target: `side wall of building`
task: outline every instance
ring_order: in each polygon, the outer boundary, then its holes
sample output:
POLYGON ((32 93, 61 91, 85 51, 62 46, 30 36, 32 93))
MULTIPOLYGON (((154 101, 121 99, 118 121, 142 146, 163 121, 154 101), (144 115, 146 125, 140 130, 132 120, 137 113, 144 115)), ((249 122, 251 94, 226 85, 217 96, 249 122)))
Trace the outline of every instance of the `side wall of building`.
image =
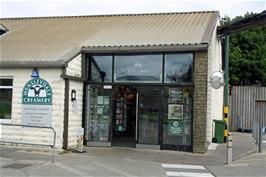
POLYGON ((68 136, 68 147, 71 148, 75 148, 75 147, 77 144, 77 136, 80 128, 82 128, 82 119, 83 101, 83 82, 77 81, 70 81, 69 84, 69 111, 68 116, 69 114, 68 121, 69 119, 68 136), (71 91, 76 92, 76 100, 72 100, 71 97, 71 91))
POLYGON ((66 70, 66 74, 70 76, 79 77, 83 76, 82 75, 82 56, 80 53, 79 55, 74 58, 74 59, 69 62, 67 67, 66 70))
MULTIPOLYGON (((68 121, 68 148, 72 149, 76 147, 77 143, 77 136, 79 131, 82 126, 82 121, 83 101, 83 82, 81 81, 76 81, 70 80, 69 83, 69 100, 68 121), (72 100, 71 98, 72 92, 76 92, 76 100, 72 100)), ((72 60, 68 63, 68 67, 66 69, 66 75, 81 78, 82 76, 82 55, 80 54, 77 56, 72 60)))
MULTIPOLYGON (((62 148, 63 135, 64 101, 64 79, 60 78, 60 74, 62 73, 62 69, 44 69, 40 68, 39 71, 40 77, 48 82, 52 88, 53 97, 52 106, 52 117, 51 122, 56 132, 56 148, 62 148)), ((32 69, 1 69, 0 74, 0 78, 13 78, 12 106, 11 120, 0 120, 1 121, 6 123, 17 124, 22 124, 22 91, 24 86, 31 78, 32 69)), ((49 144, 53 142, 53 135, 51 130, 39 129, 28 128, 10 127, 2 125, 1 128, 1 140, 23 142, 34 143, 38 143, 49 144)))
MULTIPOLYGON (((212 88, 210 84, 208 84, 207 89, 207 136, 207 143, 210 144, 213 136, 214 131, 214 127, 213 120, 222 120, 223 118, 223 87, 219 89, 216 89, 212 88)), ((217 71, 222 70, 222 59, 221 42, 217 37, 217 27, 220 23, 218 21, 215 28, 209 45, 208 52, 208 80, 213 72, 217 71)))

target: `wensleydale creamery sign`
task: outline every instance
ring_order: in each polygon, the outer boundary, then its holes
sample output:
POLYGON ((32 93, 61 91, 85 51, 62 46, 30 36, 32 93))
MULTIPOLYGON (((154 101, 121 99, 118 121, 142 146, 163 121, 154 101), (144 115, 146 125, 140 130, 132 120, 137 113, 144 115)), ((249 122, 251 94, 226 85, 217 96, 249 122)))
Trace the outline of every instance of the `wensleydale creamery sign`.
POLYGON ((52 94, 52 89, 50 85, 46 80, 39 78, 36 78, 29 80, 25 85, 22 92, 22 124, 26 125, 39 126, 43 126, 50 127, 51 125, 51 116, 52 94))

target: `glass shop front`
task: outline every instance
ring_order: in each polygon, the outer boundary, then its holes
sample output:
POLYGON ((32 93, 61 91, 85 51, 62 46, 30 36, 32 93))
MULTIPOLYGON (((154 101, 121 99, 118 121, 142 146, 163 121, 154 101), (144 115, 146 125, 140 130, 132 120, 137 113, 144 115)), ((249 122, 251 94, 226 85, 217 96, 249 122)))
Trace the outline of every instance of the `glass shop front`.
POLYGON ((111 146, 130 147, 137 147, 143 145, 165 149, 185 151, 192 151, 192 124, 193 102, 193 53, 155 53, 157 54, 97 55, 87 55, 89 80, 87 81, 85 130, 87 142, 108 142, 111 146))

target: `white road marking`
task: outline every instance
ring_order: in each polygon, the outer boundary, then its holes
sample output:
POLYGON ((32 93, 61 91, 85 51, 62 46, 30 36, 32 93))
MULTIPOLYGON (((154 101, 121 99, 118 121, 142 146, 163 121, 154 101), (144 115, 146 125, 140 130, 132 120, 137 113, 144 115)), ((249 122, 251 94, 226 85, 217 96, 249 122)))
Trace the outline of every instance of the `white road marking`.
POLYGON ((204 167, 205 166, 199 165, 193 165, 175 164, 171 164, 163 163, 162 166, 165 170, 167 176, 170 177, 214 177, 209 171, 209 170, 204 167))
POLYGON ((167 176, 175 176, 180 177, 178 176, 183 177, 214 177, 212 174, 208 173, 201 173, 185 172, 166 172, 167 176))
POLYGON ((205 170, 206 168, 200 165, 189 165, 175 164, 163 164, 161 165, 165 168, 174 168, 189 169, 201 169, 205 170))

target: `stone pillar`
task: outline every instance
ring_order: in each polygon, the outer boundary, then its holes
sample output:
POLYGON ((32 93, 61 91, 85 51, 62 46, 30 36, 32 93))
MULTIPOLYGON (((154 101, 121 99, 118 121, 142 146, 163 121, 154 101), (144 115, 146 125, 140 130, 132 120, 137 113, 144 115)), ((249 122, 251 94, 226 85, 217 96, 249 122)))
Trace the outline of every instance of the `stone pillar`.
POLYGON ((196 153, 205 153, 207 149, 206 129, 207 123, 207 88, 208 58, 207 51, 202 51, 198 52, 195 52, 194 61, 195 64, 194 69, 194 101, 193 122, 193 152, 196 153))

